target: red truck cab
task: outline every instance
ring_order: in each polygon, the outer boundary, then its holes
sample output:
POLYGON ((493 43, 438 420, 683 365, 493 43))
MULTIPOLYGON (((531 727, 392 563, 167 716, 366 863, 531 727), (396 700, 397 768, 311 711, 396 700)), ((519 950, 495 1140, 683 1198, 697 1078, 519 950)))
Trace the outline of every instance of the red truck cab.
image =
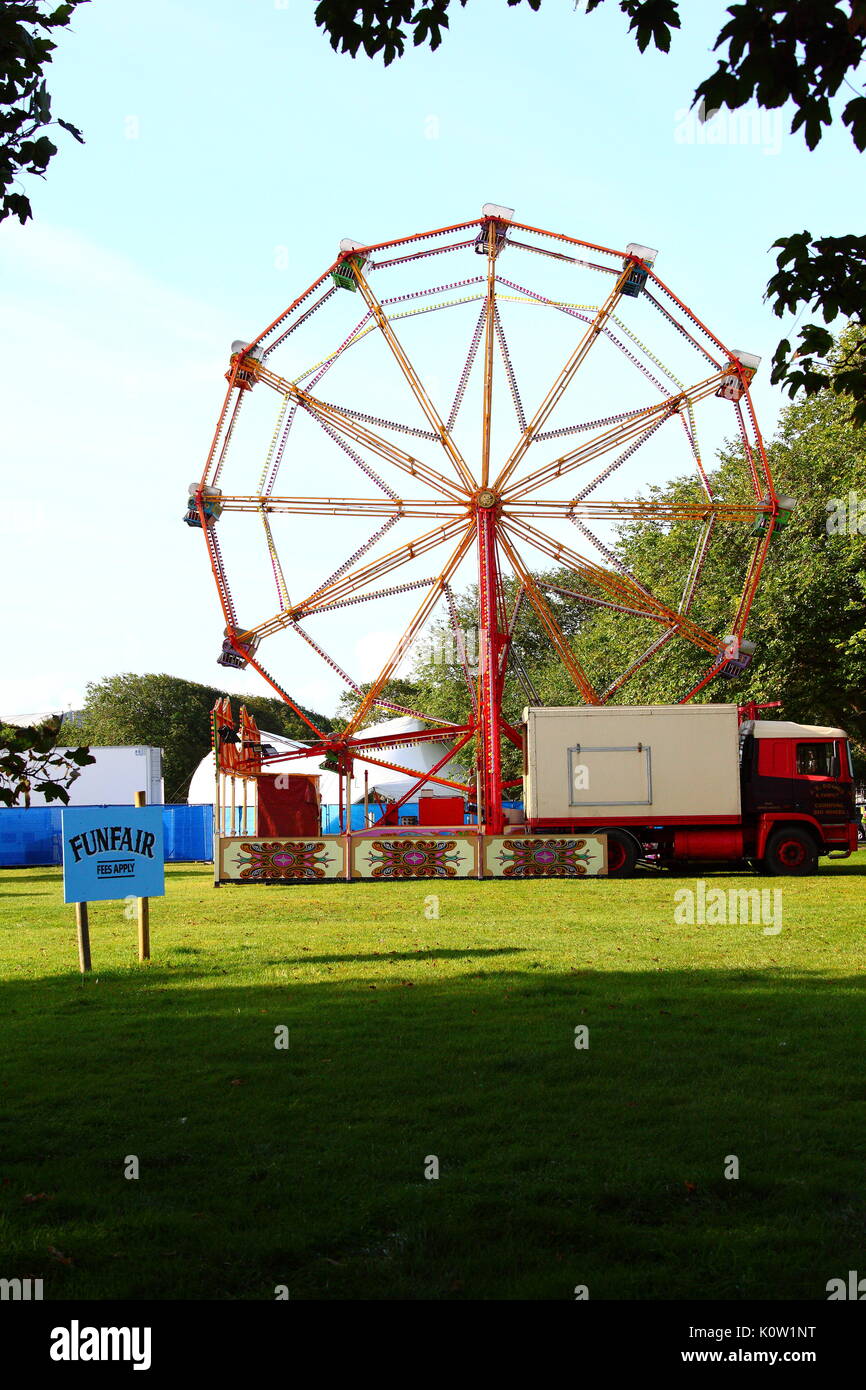
POLYGON ((778 721, 746 720, 740 728, 740 754, 742 813, 748 841, 747 852, 773 873, 800 873, 814 871, 819 854, 844 858, 857 848, 857 825, 853 769, 848 738, 842 729, 778 721))

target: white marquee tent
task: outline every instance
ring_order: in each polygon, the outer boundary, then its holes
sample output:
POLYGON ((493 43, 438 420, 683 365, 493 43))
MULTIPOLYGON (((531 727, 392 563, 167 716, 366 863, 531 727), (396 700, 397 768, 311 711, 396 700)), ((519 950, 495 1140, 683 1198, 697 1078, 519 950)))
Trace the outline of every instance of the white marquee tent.
MULTIPOLYGON (((355 804, 363 801, 366 769, 369 794, 390 801, 400 799, 411 787, 416 778, 355 758, 350 801, 355 804)), ((325 805, 337 805, 339 801, 339 778, 335 772, 324 769, 322 757, 311 756, 304 758, 277 760, 267 764, 265 771, 271 774, 288 773, 318 775, 321 801, 325 805)), ((429 771, 442 756, 446 746, 440 740, 427 740, 419 743, 374 749, 374 756, 401 764, 420 773, 429 771)), ((206 754, 191 779, 188 797, 189 804, 212 804, 214 797, 214 768, 212 754, 206 754)), ((403 716, 364 728, 362 736, 394 735, 426 731, 425 723, 411 716, 403 716)), ((262 742, 270 744, 279 751, 300 749, 307 745, 284 736, 261 731, 262 742)), ((425 796, 448 796, 456 793, 433 782, 418 789, 425 796)), ((458 780, 465 779, 465 769, 449 763, 437 775, 458 780)))

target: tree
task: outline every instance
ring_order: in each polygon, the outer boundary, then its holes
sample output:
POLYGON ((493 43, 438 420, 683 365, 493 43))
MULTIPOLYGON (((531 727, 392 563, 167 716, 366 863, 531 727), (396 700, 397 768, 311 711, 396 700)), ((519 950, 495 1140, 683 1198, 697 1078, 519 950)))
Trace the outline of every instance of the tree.
POLYGON ((63 718, 58 716, 33 726, 0 725, 0 802, 8 807, 22 804, 29 809, 31 794, 35 792, 42 794, 48 802, 59 800, 65 804, 69 801, 68 787, 80 776, 81 767, 96 762, 86 746, 58 750, 57 745, 63 718))
POLYGON ((43 177, 50 161, 57 152, 57 147, 44 131, 52 125, 60 126, 83 144, 83 136, 78 128, 65 120, 52 118, 51 103, 44 72, 57 46, 49 36, 53 30, 68 26, 77 6, 89 0, 75 0, 47 9, 42 0, 32 0, 28 3, 4 3, 0 9, 0 221, 14 214, 23 225, 33 215, 29 198, 15 187, 22 173, 43 177))
MULTIPOLYGON (((184 801, 192 774, 210 747, 210 713, 217 699, 226 696, 227 692, 164 674, 136 675, 128 672, 88 685, 80 730, 92 745, 151 745, 163 748, 166 801, 184 801)), ((301 741, 314 738, 310 730, 280 699, 267 697, 230 695, 235 711, 243 703, 262 729, 301 741)), ((330 720, 314 712, 303 710, 320 729, 330 729, 330 720)))
MULTIPOLYGON (((852 93, 840 114, 859 152, 866 150, 866 95, 851 84, 866 51, 866 0, 847 0, 847 10, 835 0, 748 0, 729 6, 714 47, 723 52, 714 71, 697 86, 693 99, 703 120, 723 107, 737 110, 752 100, 770 110, 793 102, 792 132, 802 130, 809 149, 815 149, 835 115, 831 104, 845 84, 852 93)), ((866 237, 815 237, 807 230, 775 241, 777 267, 766 292, 778 317, 804 307, 822 315, 825 327, 812 322, 802 327, 796 346, 782 338, 773 357, 772 381, 793 396, 801 390, 808 396, 830 387, 845 397, 855 422, 866 426, 866 338, 855 339, 842 372, 828 360, 832 339, 826 326, 842 317, 866 326, 866 237)), ((449 24, 449 7, 466 6, 469 0, 320 0, 314 21, 326 32, 334 49, 356 57, 362 50, 369 58, 381 53, 386 66, 404 54, 409 34, 415 44, 437 49, 449 24)), ((669 53, 674 31, 682 28, 679 0, 617 0, 642 53, 651 45, 669 53)), ((598 9, 606 0, 585 0, 586 15, 598 9)), ((542 0, 525 0, 531 10, 539 12, 542 0)), ((506 0, 512 8, 524 0, 506 0)))

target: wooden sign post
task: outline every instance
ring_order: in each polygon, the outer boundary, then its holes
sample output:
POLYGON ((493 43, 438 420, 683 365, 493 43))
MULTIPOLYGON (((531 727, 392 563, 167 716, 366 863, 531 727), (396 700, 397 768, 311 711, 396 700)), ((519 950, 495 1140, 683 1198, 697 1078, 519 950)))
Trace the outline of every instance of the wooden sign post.
MULTIPOLYGON (((140 963, 150 959, 149 903, 149 897, 139 897, 137 901, 138 935, 138 957, 140 963)), ((135 794, 134 803, 137 808, 145 807, 146 803, 146 793, 138 790, 135 794)))
POLYGON ((81 973, 91 972, 91 963, 88 916, 88 906, 86 902, 75 903, 79 961, 81 973))

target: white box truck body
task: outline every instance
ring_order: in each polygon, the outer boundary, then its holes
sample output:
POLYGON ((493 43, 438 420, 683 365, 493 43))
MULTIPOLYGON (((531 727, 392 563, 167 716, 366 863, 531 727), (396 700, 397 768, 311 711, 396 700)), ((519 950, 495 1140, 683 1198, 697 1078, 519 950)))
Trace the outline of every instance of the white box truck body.
MULTIPOLYGON (((70 806, 105 805, 133 805, 136 791, 144 791, 149 805, 164 804, 164 791, 162 773, 162 749, 151 746, 91 746, 90 751, 97 761, 82 768, 79 776, 68 789, 70 806)), ((31 795, 31 806, 63 806, 61 801, 46 802, 45 797, 33 791, 31 795)))
POLYGON ((740 786, 738 753, 738 722, 736 705, 708 704, 683 706, 593 706, 526 709, 527 765, 524 780, 526 819, 543 826, 588 818, 606 822, 643 824, 659 820, 737 821, 740 815, 740 786))

